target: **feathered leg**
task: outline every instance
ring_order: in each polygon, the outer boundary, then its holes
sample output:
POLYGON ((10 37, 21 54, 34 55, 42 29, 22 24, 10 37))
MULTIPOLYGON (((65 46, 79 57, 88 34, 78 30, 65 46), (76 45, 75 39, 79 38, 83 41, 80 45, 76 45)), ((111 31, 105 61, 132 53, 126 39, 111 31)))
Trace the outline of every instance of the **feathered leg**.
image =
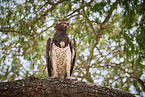
POLYGON ((70 75, 71 63, 71 52, 70 51, 65 54, 67 54, 66 57, 67 55, 66 60, 66 72, 67 74, 66 79, 70 79, 70 75))

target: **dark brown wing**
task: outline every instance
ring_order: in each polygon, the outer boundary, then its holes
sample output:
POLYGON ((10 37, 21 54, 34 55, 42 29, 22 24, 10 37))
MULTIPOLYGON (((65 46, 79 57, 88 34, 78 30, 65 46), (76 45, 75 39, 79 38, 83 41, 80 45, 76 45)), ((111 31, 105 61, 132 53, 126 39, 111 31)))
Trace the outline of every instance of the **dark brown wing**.
POLYGON ((52 74, 52 69, 51 58, 50 54, 51 48, 51 38, 48 38, 46 46, 46 64, 47 66, 48 74, 51 78, 52 74))
POLYGON ((72 60, 71 63, 72 61, 71 65, 70 74, 71 77, 71 73, 72 74, 75 63, 76 51, 76 46, 75 39, 71 39, 70 44, 71 51, 72 57, 71 55, 72 60))

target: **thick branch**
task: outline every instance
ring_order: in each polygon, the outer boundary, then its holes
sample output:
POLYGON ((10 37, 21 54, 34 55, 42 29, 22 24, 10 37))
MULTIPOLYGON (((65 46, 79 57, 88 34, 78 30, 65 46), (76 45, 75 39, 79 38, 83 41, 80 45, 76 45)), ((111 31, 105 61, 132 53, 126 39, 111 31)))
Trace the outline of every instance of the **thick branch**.
POLYGON ((30 96, 37 97, 136 97, 130 93, 125 92, 114 89, 108 87, 96 85, 94 84, 81 82, 75 81, 67 81, 59 79, 42 79, 36 78, 33 76, 32 76, 28 78, 27 79, 10 82, 1 82, 0 85, 0 96, 3 97, 9 97, 7 96, 16 97, 32 97, 30 96))

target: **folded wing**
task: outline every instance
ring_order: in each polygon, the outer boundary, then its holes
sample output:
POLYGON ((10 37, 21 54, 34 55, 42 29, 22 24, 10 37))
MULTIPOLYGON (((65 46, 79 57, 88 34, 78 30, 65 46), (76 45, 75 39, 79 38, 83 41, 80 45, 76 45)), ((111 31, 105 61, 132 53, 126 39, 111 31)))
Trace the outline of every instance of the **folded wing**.
POLYGON ((51 47, 52 42, 51 44, 51 38, 48 38, 46 46, 46 63, 48 71, 48 74, 50 78, 52 75, 52 69, 51 58, 50 53, 52 46, 51 47))
POLYGON ((70 45, 72 58, 70 59, 72 59, 71 62, 70 75, 71 77, 71 73, 72 74, 75 63, 76 51, 76 46, 75 39, 71 39, 70 41, 70 45))

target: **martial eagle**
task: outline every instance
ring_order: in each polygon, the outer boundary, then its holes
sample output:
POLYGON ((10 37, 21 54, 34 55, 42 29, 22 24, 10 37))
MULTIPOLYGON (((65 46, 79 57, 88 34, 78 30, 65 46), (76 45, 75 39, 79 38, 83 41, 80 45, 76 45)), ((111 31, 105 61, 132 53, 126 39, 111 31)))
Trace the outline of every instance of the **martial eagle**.
POLYGON ((53 37, 54 38, 48 38, 46 48, 46 61, 48 72, 49 77, 56 78, 66 79, 70 79, 70 77, 72 73, 74 66, 75 63, 76 49, 75 39, 69 39, 66 32, 67 28, 67 26, 70 24, 66 22, 61 22, 57 21, 55 24, 55 27, 54 27, 56 31, 53 37))

